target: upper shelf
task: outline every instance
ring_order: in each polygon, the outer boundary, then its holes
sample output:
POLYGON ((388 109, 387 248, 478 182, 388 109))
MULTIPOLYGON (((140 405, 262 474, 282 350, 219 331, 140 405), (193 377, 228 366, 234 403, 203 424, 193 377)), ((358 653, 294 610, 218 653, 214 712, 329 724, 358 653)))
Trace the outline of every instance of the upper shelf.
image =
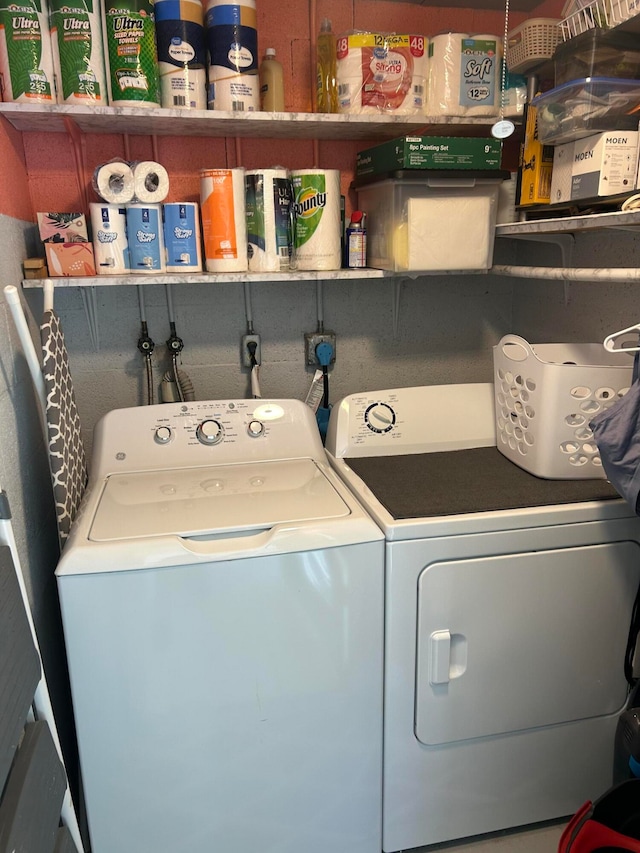
POLYGON ((496 237, 532 238, 541 235, 565 234, 579 232, 586 232, 610 228, 635 230, 640 228, 640 210, 633 210, 624 212, 620 211, 536 220, 506 224, 496 225, 496 237))
POLYGON ((300 112, 286 113, 253 112, 241 113, 208 110, 188 111, 158 108, 77 106, 12 103, 0 103, 0 111, 17 131, 64 132, 68 129, 64 119, 71 120, 82 133, 125 133, 135 135, 189 136, 212 137, 297 138, 325 140, 354 139, 390 139, 420 131, 440 135, 463 135, 485 136, 495 122, 496 118, 471 118, 418 116, 322 114, 300 112))

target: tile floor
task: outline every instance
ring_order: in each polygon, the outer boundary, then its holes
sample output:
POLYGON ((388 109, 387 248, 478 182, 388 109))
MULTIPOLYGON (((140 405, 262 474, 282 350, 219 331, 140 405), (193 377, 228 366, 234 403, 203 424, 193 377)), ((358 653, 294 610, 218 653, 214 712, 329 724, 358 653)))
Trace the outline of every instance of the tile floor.
POLYGON ((463 853, 518 853, 557 853, 557 847, 561 834, 569 818, 524 828, 514 831, 503 831, 480 836, 475 838, 416 848, 406 853, 463 853))

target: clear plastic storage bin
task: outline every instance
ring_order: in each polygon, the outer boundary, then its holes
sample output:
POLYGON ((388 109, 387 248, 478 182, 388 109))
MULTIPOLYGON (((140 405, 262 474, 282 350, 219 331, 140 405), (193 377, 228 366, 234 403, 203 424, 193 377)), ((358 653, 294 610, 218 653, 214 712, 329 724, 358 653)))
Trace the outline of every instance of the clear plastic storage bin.
POLYGON ((500 172, 494 177, 467 177, 445 178, 432 175, 419 178, 416 172, 398 171, 392 177, 357 187, 358 207, 367 214, 367 266, 392 271, 425 271, 486 270, 492 263, 499 188, 506 173, 500 172))
POLYGON ((564 84, 534 98, 532 103, 537 109, 538 130, 539 140, 544 144, 559 144, 601 132, 621 130, 637 130, 640 119, 640 79, 604 78, 591 77, 564 84))
POLYGON ((561 42, 556 48, 554 54, 555 85, 558 86, 571 81, 594 77, 599 78, 615 78, 640 79, 640 41, 636 34, 596 28, 580 34, 566 42, 561 42))
POLYGON ((517 335, 506 335, 494 349, 494 374, 497 448, 508 458, 520 467, 541 478, 554 479, 606 478, 589 423, 596 414, 609 407, 628 390, 632 380, 632 356, 623 352, 607 352, 601 344, 531 344, 517 335))

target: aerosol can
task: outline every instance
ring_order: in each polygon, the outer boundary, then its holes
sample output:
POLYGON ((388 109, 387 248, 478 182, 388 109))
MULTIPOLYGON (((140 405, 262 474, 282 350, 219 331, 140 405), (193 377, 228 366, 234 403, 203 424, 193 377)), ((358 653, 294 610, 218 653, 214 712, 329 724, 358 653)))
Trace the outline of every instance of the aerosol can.
POLYGON ((352 212, 349 226, 347 228, 347 268, 366 268, 366 215, 361 211, 357 210, 352 212))

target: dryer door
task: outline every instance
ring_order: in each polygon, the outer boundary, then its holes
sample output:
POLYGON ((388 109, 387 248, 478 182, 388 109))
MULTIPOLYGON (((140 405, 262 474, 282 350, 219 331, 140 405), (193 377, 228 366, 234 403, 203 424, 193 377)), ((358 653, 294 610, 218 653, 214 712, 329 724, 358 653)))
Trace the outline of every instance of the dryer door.
POLYGON ((628 614, 635 594, 640 553, 637 542, 623 542, 432 563, 419 576, 418 631, 415 735, 423 744, 432 745, 494 735, 616 713, 627 698, 621 675, 628 628, 628 614))

